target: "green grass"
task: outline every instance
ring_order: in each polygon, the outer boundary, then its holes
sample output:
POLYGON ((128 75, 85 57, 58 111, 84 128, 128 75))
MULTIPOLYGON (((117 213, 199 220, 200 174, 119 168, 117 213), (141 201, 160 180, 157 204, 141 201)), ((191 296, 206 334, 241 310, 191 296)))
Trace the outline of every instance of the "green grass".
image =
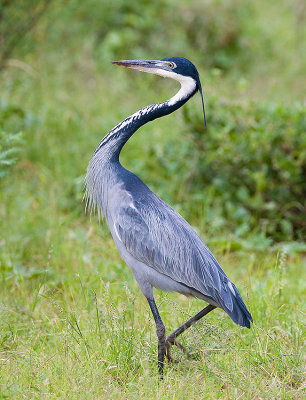
MULTIPOLYGON (((178 209, 195 227, 214 253, 225 271, 238 287, 255 320, 250 330, 237 327, 222 310, 216 310, 182 335, 182 341, 191 355, 189 359, 174 348, 173 352, 179 363, 165 366, 165 380, 159 383, 157 371, 157 342, 154 322, 148 306, 127 266, 122 261, 105 224, 98 224, 96 217, 85 215, 82 200, 83 177, 92 152, 105 133, 126 116, 144 105, 165 99, 177 89, 176 85, 154 77, 112 67, 107 56, 99 66, 92 56, 92 40, 76 43, 63 43, 62 52, 41 43, 35 53, 24 56, 25 68, 11 67, 2 71, 0 77, 1 96, 0 117, 9 108, 18 110, 5 117, 2 128, 7 132, 23 132, 23 150, 17 154, 19 161, 0 182, 0 398, 7 399, 187 399, 302 399, 305 388, 303 361, 305 280, 303 276, 306 261, 302 245, 293 242, 274 244, 266 237, 248 232, 239 240, 223 228, 205 206, 212 199, 202 199, 196 192, 187 196, 185 186, 169 182, 172 173, 155 161, 170 154, 174 140, 186 140, 181 112, 151 123, 135 135, 124 149, 121 162, 145 181, 159 195, 178 209)), ((275 61, 273 79, 259 82, 251 77, 259 77, 263 63, 247 77, 249 89, 241 91, 239 70, 224 76, 217 71, 200 71, 206 90, 206 106, 209 113, 210 94, 241 98, 248 97, 275 99, 280 92, 284 94, 293 81, 287 73, 284 88, 275 84, 282 73, 282 64, 275 61), (262 87, 271 87, 271 92, 262 94, 262 87)), ((202 308, 203 302, 156 291, 156 300, 168 334, 202 308)), ((289 103, 296 95, 300 100, 304 96, 301 83, 296 92, 290 92, 289 103)), ((196 95, 189 106, 201 111, 200 99, 196 95)), ((187 170, 192 160, 186 159, 187 170)))
MULTIPOLYGON (((303 372, 301 368, 303 340, 301 301, 304 283, 299 279, 302 266, 300 257, 281 253, 276 258, 275 254, 221 253, 218 258, 241 290, 254 318, 251 330, 236 327, 222 311, 215 311, 184 334, 181 340, 192 356, 189 360, 177 351, 173 351, 180 363, 166 366, 165 380, 158 384, 156 356, 157 347, 154 322, 146 302, 127 268, 120 259, 111 238, 95 224, 87 228, 74 222, 68 231, 66 227, 59 228, 61 240, 52 246, 37 266, 28 267, 17 264, 2 271, 1 294, 1 392, 2 398, 63 398, 155 398, 184 399, 188 393, 191 398, 241 398, 245 399, 264 398, 301 399, 302 395, 303 372)), ((178 326, 202 307, 203 303, 196 300, 188 301, 182 296, 158 292, 156 298, 168 332, 178 326)))
MULTIPOLYGON (((0 207, 1 221, 1 283, 0 331, 1 335, 1 375, 0 392, 2 398, 52 398, 75 399, 89 398, 170 399, 191 398, 242 399, 266 398, 301 399, 303 380, 302 361, 303 333, 301 300, 306 293, 302 276, 303 255, 291 251, 292 245, 278 253, 271 247, 265 247, 265 253, 248 249, 249 241, 243 245, 241 252, 231 252, 233 245, 229 235, 226 240, 215 238, 212 230, 205 229, 201 222, 201 211, 195 217, 201 235, 209 244, 227 273, 238 286, 249 307, 255 322, 250 330, 239 328, 220 310, 214 312, 183 335, 182 339, 192 356, 191 360, 174 350, 175 357, 181 361, 176 365, 166 365, 164 382, 158 383, 156 355, 157 347, 154 322, 148 306, 130 272, 120 258, 106 226, 84 215, 82 202, 82 176, 94 145, 100 138, 96 124, 108 123, 95 111, 100 107, 115 120, 117 112, 111 113, 117 96, 112 97, 108 106, 103 97, 94 98, 90 110, 93 120, 76 116, 73 111, 74 103, 85 101, 86 96, 80 91, 77 99, 69 99, 69 106, 59 107, 58 91, 53 99, 43 94, 48 88, 45 83, 41 95, 42 108, 37 107, 39 119, 24 129, 30 143, 13 173, 3 182, 0 207)), ((177 327, 202 307, 203 303, 196 300, 190 301, 179 295, 157 292, 157 302, 168 332, 177 327)), ((124 154, 131 168, 148 177, 156 172, 142 169, 150 150, 143 141, 146 131, 133 138, 134 146, 129 145, 124 154)), ((170 117, 159 124, 148 126, 149 133, 157 140, 166 141, 162 134, 175 119, 170 117)), ((135 103, 125 108, 137 108, 135 103)))

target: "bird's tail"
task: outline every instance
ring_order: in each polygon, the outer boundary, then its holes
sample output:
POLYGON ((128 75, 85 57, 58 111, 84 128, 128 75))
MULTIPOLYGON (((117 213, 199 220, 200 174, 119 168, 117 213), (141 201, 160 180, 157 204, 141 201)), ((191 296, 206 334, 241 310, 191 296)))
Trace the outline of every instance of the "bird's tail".
POLYGON ((227 284, 230 289, 228 293, 231 297, 231 301, 222 307, 224 310, 236 324, 245 327, 250 328, 250 322, 254 322, 253 321, 252 317, 245 304, 239 292, 235 286, 230 280, 227 284))

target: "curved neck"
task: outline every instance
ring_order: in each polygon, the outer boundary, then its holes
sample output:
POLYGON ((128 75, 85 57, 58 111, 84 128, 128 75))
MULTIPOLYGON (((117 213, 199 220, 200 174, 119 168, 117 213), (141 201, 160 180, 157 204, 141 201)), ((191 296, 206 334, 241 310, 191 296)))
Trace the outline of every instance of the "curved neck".
POLYGON ((137 111, 113 128, 102 140, 94 152, 94 156, 103 154, 104 162, 106 159, 114 161, 119 161, 119 155, 124 145, 133 134, 143 125, 157 118, 170 114, 179 108, 189 100, 197 91, 197 86, 195 80, 189 77, 180 77, 181 88, 177 94, 167 101, 147 106, 137 111))

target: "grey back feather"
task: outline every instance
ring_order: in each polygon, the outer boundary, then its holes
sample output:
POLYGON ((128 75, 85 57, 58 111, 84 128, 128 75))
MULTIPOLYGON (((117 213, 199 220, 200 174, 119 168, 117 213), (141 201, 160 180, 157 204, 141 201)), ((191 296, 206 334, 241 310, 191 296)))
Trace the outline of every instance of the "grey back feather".
POLYGON ((139 178, 131 174, 129 182, 138 181, 132 184, 134 190, 129 190, 129 184, 123 183, 117 185, 112 191, 112 197, 109 203, 111 217, 116 232, 127 250, 133 257, 176 281, 185 285, 212 299, 222 308, 230 312, 233 310, 233 295, 228 284, 229 280, 208 248, 192 228, 176 211, 150 191, 139 178))

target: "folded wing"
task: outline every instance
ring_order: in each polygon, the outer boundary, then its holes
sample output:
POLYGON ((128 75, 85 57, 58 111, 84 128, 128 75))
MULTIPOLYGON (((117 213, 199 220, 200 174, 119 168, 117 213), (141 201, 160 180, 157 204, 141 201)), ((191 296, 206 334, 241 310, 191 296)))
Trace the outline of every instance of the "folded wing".
POLYGON ((118 189, 113 194, 120 197, 120 201, 114 201, 113 204, 122 205, 112 209, 112 218, 116 232, 129 253, 138 260, 174 280, 193 289, 206 297, 210 298, 223 309, 234 321, 240 325, 249 327, 252 319, 238 291, 234 285, 228 278, 208 248, 188 223, 173 209, 147 188, 148 192, 141 196, 138 192, 137 201, 133 199, 133 194, 124 188, 118 189))

